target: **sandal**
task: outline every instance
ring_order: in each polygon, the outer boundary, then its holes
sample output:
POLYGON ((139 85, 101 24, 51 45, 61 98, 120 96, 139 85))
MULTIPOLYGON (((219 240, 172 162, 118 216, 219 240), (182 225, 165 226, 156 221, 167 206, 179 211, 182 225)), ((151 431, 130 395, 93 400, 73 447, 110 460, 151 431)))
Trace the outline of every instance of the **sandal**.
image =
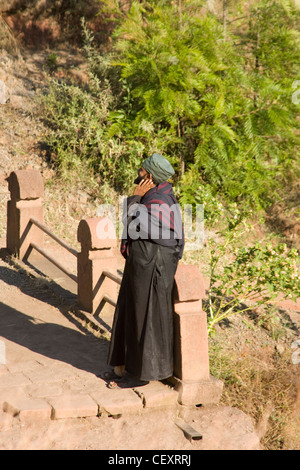
POLYGON ((113 389, 133 388, 145 385, 149 383, 148 381, 142 381, 133 377, 129 377, 128 376, 124 377, 118 379, 120 380, 111 380, 107 385, 108 388, 113 389))
POLYGON ((110 389, 119 389, 122 387, 120 387, 118 382, 114 381, 110 381, 107 386, 110 389))
POLYGON ((107 371, 98 375, 97 377, 104 379, 102 380, 111 381, 118 381, 122 379, 124 377, 119 376, 112 370, 108 371, 107 371))

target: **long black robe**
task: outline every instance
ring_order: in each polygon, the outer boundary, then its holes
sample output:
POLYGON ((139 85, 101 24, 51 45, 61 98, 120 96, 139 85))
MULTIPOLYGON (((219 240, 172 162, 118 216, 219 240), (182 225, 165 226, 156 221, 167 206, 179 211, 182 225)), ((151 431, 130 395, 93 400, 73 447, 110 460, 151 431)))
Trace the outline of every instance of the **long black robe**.
POLYGON ((174 282, 174 278, 178 262, 180 247, 168 247, 159 245, 148 240, 138 240, 131 242, 129 254, 127 258, 117 304, 115 312, 109 354, 108 363, 113 366, 125 364, 126 371, 141 380, 147 381, 164 379, 173 375, 173 312, 172 293, 174 282))
MULTIPOLYGON (((124 272, 119 294, 113 322, 108 360, 108 364, 112 366, 125 365, 126 371, 135 377, 147 381, 164 379, 173 375, 173 309, 172 294, 174 283, 174 278, 178 262, 182 255, 184 243, 183 239, 170 241, 162 240, 152 240, 150 236, 146 239, 128 240, 122 240, 121 251, 126 259, 124 272)), ((141 200, 150 212, 151 202, 156 203, 160 200, 171 207, 176 201, 169 183, 163 183, 147 193, 141 200)), ((137 197, 130 197, 132 203, 137 197)), ((165 223, 161 217, 159 223, 165 223)))

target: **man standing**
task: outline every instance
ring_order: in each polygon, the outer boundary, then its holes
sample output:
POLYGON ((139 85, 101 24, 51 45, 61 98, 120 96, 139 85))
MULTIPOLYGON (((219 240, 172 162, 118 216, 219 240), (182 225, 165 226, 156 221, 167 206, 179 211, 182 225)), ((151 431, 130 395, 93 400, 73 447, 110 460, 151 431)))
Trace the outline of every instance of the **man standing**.
POLYGON ((138 171, 139 176, 135 181, 137 185, 133 196, 126 199, 127 211, 123 220, 126 226, 121 245, 121 252, 126 260, 124 272, 115 312, 108 358, 108 364, 115 368, 110 377, 115 380, 110 383, 111 388, 117 386, 118 378, 128 374, 143 381, 161 380, 173 375, 173 309, 172 294, 177 264, 183 253, 184 242, 182 222, 178 203, 173 193, 171 184, 167 181, 175 172, 170 163, 162 156, 156 153, 143 162, 142 166, 138 171))

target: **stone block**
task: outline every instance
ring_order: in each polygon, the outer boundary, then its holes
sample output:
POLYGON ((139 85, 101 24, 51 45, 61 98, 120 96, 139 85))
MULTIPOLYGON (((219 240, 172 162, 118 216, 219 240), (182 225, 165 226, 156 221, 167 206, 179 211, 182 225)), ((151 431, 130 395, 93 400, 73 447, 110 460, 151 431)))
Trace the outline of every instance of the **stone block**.
POLYGON ((137 394, 142 398, 143 402, 145 408, 156 408, 174 406, 177 404, 178 397, 178 393, 170 387, 159 382, 152 382, 144 386, 134 389, 137 394))
POLYGON ((26 170, 18 170, 11 172, 8 178, 7 177, 9 191, 10 191, 12 200, 29 200, 41 198, 44 196, 44 186, 43 179, 41 173, 37 170, 31 169, 26 170))
POLYGON ((26 391, 29 396, 36 398, 42 398, 58 396, 63 394, 63 387, 61 383, 53 382, 51 383, 44 383, 32 384, 26 387, 26 391))
POLYGON ((116 282, 105 276, 102 273, 107 270, 116 275, 117 273, 117 258, 113 254, 110 248, 107 250, 83 251, 78 254, 77 261, 78 285, 78 304, 80 308, 94 314, 97 314, 100 307, 104 295, 111 297, 115 302, 117 299, 119 286, 116 282))
POLYGON ((177 303, 174 306, 174 375, 182 380, 194 382, 200 380, 205 380, 209 378, 209 362, 208 347, 207 320, 205 312, 202 309, 201 301, 177 303))
POLYGON ((23 259, 28 249, 31 242, 33 242, 42 247, 44 244, 44 233, 36 226, 30 223, 30 218, 34 218, 43 223, 44 218, 43 213, 42 199, 36 199, 27 201, 25 200, 18 201, 12 200, 7 202, 7 231, 6 246, 10 253, 14 254, 20 258, 23 259))
POLYGON ((191 382, 186 382, 182 381, 175 377, 171 378, 178 393, 178 402, 182 405, 207 405, 218 404, 220 400, 222 394, 223 388, 223 382, 211 376, 208 380, 201 380, 193 383, 191 382))
POLYGON ((10 373, 25 373, 29 371, 35 370, 39 370, 43 367, 38 361, 34 360, 27 360, 25 361, 20 361, 10 362, 10 363, 6 365, 10 373))
POLYGON ((57 365, 46 366, 42 366, 26 371, 25 375, 30 379, 31 383, 39 384, 42 383, 49 383, 62 382, 67 379, 77 377, 76 369, 63 364, 61 366, 57 365))
POLYGON ((139 413, 143 410, 143 403, 141 398, 131 389, 127 389, 115 390, 107 389, 96 392, 91 392, 90 394, 97 403, 99 407, 99 413, 106 413, 109 415, 114 416, 126 414, 139 413))
POLYGON ((43 224, 43 210, 42 199, 44 195, 44 187, 42 175, 38 170, 18 170, 10 173, 9 177, 7 178, 11 199, 7 204, 7 232, 6 236, 7 248, 10 253, 15 255, 22 259, 27 252, 31 241, 39 245, 43 247, 44 241, 44 233, 34 225, 30 224, 30 218, 34 218, 43 224))
POLYGON ((87 394, 63 394, 65 395, 54 397, 48 397, 47 400, 52 407, 52 411, 51 418, 55 419, 76 418, 93 416, 97 416, 98 412, 98 406, 96 402, 87 394))
POLYGON ((82 219, 79 224, 77 234, 77 239, 86 250, 104 249, 116 247, 117 243, 117 239, 115 229, 113 224, 111 220, 107 217, 96 217, 94 218, 90 218, 82 219))
POLYGON ((21 421, 38 422, 43 419, 50 419, 51 415, 51 406, 44 400, 36 398, 32 398, 25 396, 12 396, 6 399, 3 405, 3 411, 8 413, 15 417, 18 416, 21 421))
POLYGON ((205 297, 205 282, 203 277, 196 265, 186 265, 179 263, 175 274, 174 295, 174 302, 184 302, 188 301, 199 300, 205 297))
POLYGON ((0 409, 3 410, 3 406, 6 401, 13 398, 14 399, 19 399, 25 396, 27 396, 26 389, 27 388, 24 384, 24 386, 19 386, 13 387, 7 386, 9 387, 1 387, 0 390, 0 409))
POLYGON ((92 373, 87 372, 83 370, 78 370, 78 377, 74 378, 70 378, 63 382, 63 387, 64 393, 89 393, 90 390, 99 390, 99 386, 100 387, 106 388, 106 383, 92 373))
POLYGON ((1 388, 20 387, 32 384, 31 383, 31 381, 21 373, 8 373, 1 376, 0 385, 0 398, 1 396, 1 388))

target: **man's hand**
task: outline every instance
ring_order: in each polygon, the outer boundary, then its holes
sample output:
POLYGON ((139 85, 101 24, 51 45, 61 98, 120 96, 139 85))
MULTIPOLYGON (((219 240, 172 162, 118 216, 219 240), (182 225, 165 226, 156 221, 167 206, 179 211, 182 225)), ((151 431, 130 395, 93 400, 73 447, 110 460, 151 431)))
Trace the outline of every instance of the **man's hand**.
POLYGON ((149 190, 155 187, 155 185, 152 180, 152 178, 150 179, 146 179, 142 180, 136 188, 135 187, 134 195, 144 196, 149 190))

